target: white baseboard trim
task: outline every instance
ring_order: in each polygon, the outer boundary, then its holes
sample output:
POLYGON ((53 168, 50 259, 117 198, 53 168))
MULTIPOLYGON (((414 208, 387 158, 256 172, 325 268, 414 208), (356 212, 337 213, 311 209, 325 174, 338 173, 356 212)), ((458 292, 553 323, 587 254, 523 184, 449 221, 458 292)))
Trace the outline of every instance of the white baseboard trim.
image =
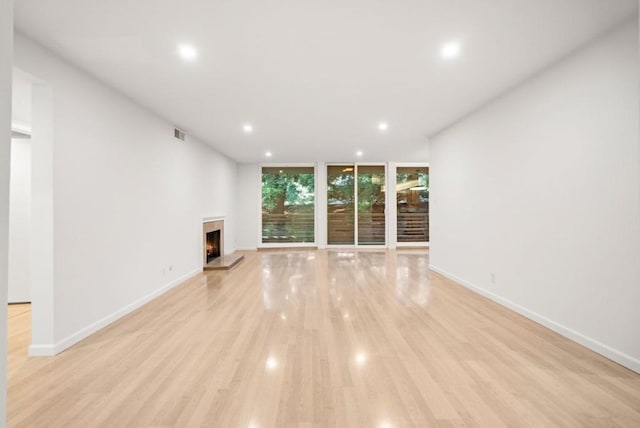
POLYGON ((611 347, 585 335, 543 316, 507 299, 503 298, 468 281, 435 266, 431 264, 429 266, 430 270, 440 274, 457 283, 495 302, 512 310, 529 319, 534 321, 567 338, 574 341, 587 348, 635 372, 640 373, 640 360, 637 359, 611 347))
POLYGON ((55 355, 55 345, 35 345, 31 344, 28 349, 28 355, 32 357, 51 356, 55 355))
POLYGON ((53 356, 58 354, 96 332, 104 328, 115 321, 130 313, 185 281, 202 272, 202 268, 198 268, 174 280, 155 291, 133 302, 118 310, 70 335, 64 339, 54 344, 32 344, 29 348, 29 356, 53 356))
POLYGON ((240 247, 235 250, 239 251, 257 251, 257 247, 240 247))
POLYGON ((416 247, 421 248, 425 247, 429 248, 431 243, 427 242, 418 242, 412 243, 414 242, 408 243, 410 242, 404 243, 399 242, 395 244, 397 248, 409 248, 416 247))

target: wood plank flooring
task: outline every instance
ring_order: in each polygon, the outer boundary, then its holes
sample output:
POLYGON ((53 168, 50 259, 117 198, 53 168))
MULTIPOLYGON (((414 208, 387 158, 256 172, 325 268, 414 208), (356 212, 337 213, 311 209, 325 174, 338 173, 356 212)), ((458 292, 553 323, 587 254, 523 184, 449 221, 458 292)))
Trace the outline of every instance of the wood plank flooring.
POLYGON ((49 358, 26 358, 29 339, 28 312, 12 307, 9 312, 8 424, 12 427, 372 427, 640 427, 640 376, 430 271, 426 251, 315 251, 247 252, 245 261, 232 271, 203 273, 57 356, 49 358))

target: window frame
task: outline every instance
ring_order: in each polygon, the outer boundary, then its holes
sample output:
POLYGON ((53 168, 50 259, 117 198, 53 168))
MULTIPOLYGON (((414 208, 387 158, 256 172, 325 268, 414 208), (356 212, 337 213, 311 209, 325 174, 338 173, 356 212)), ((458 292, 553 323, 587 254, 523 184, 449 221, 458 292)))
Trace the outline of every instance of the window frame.
POLYGON ((313 163, 258 163, 259 177, 258 184, 258 217, 258 248, 300 248, 304 247, 313 248, 317 248, 318 236, 318 171, 317 164, 313 163), (314 182, 314 238, 313 242, 293 242, 271 243, 266 243, 262 242, 262 234, 263 230, 262 219, 262 180, 263 168, 313 168, 314 182))

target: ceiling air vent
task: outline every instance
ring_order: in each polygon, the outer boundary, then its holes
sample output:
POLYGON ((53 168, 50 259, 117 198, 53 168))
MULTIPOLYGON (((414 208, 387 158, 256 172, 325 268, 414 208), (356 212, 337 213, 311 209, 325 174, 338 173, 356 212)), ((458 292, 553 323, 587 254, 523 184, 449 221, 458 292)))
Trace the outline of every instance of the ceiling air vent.
POLYGON ((184 131, 178 128, 174 128, 174 136, 175 138, 180 140, 185 141, 186 135, 184 131))

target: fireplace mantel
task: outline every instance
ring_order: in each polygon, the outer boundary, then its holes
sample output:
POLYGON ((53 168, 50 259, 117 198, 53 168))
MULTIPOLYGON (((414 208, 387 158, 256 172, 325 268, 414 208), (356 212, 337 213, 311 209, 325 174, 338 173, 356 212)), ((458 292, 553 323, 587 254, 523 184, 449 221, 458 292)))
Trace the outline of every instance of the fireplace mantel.
POLYGON ((215 215, 217 216, 213 216, 203 217, 202 221, 203 223, 207 223, 217 221, 224 221, 224 220, 226 216, 222 215, 215 215))

